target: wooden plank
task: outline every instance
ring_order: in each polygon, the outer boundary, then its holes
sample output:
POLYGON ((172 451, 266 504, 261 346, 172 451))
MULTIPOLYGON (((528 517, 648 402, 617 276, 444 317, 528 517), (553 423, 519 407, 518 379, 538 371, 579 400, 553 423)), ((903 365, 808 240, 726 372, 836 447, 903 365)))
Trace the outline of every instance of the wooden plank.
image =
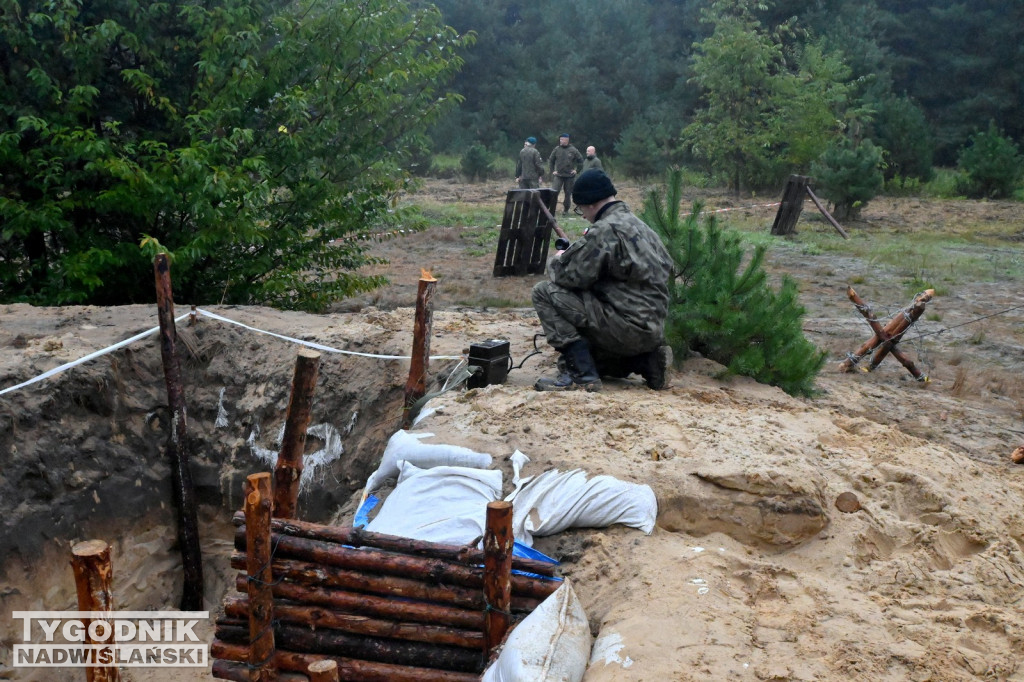
POLYGON ((844 239, 848 239, 849 236, 846 232, 824 207, 816 195, 815 195, 810 186, 806 186, 806 191, 814 204, 831 225, 835 228, 844 239))

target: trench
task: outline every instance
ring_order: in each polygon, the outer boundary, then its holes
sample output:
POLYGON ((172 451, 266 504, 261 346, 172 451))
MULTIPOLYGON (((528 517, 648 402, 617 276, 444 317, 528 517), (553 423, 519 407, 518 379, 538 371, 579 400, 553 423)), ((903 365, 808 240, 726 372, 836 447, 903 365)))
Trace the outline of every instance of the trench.
MULTIPOLYGON (((10 615, 15 610, 76 610, 77 600, 70 564, 70 546, 86 539, 102 539, 112 546, 114 609, 143 610, 178 608, 182 591, 182 573, 166 445, 169 414, 159 347, 153 338, 68 371, 0 404, 0 603, 6 616, 0 624, 0 678, 22 680, 78 680, 83 671, 10 668, 11 645, 23 641, 10 615)), ((179 327, 179 345, 188 421, 190 463, 198 500, 204 579, 204 606, 215 618, 225 593, 234 587, 234 573, 228 565, 233 537, 232 514, 241 507, 243 481, 251 473, 271 471, 288 405, 297 348, 285 342, 259 340, 222 326, 179 327)), ((351 516, 363 484, 376 465, 388 438, 401 423, 405 363, 358 360, 325 352, 322 357, 306 447, 307 463, 298 504, 298 518, 322 523, 351 516)))

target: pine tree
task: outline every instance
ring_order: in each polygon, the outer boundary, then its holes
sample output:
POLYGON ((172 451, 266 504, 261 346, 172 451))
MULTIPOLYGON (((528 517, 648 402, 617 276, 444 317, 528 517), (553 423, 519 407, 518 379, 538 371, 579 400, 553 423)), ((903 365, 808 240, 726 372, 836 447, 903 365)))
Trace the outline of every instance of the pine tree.
POLYGON ((697 203, 685 219, 679 212, 682 189, 682 173, 677 169, 670 172, 665 197, 653 190, 648 194, 642 217, 662 238, 674 262, 666 335, 677 357, 684 357, 691 349, 726 366, 728 373, 749 376, 761 382, 777 386, 794 395, 812 394, 814 380, 827 356, 807 340, 802 333, 802 320, 805 310, 797 300, 797 284, 786 276, 777 291, 770 288, 763 266, 766 249, 759 245, 744 265, 746 254, 738 235, 722 229, 712 214, 700 220, 701 205, 697 203))

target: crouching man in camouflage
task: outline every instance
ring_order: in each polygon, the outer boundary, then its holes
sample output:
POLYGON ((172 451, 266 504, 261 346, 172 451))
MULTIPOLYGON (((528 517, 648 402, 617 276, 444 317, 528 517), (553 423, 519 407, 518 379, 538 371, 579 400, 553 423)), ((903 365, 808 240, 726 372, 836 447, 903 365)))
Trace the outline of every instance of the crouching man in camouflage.
POLYGON ((642 376, 652 390, 667 387, 667 372, 672 360, 671 348, 664 343, 664 326, 668 305, 668 284, 673 261, 655 231, 631 213, 627 205, 615 199, 616 189, 603 170, 587 170, 576 179, 572 194, 576 212, 592 224, 585 234, 549 264, 550 281, 542 281, 534 286, 531 297, 549 344, 560 352, 558 377, 538 379, 534 388, 544 391, 580 388, 590 391, 601 390, 601 377, 624 377, 634 372, 642 376))

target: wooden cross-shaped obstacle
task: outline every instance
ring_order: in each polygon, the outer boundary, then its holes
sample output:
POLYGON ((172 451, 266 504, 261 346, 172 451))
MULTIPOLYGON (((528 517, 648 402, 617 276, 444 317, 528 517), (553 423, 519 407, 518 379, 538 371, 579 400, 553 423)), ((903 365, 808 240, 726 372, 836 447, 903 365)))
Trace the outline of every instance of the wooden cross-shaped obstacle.
POLYGON ((865 343, 854 353, 849 353, 839 366, 841 371, 850 372, 861 359, 873 350, 874 354, 866 371, 873 371, 890 352, 918 381, 928 381, 928 377, 921 372, 908 357, 895 347, 903 336, 924 312, 926 305, 934 295, 934 290, 929 289, 916 295, 913 304, 896 315, 883 327, 873 314, 870 307, 857 294, 853 288, 848 286, 847 295, 867 321, 874 333, 873 337, 865 343))

